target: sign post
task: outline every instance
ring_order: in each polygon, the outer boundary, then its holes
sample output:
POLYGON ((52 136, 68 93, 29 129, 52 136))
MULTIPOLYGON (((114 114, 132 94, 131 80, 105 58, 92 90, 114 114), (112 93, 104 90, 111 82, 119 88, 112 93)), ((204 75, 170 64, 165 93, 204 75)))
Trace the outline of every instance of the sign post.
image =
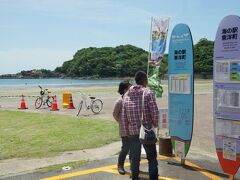
POLYGON ((225 17, 221 22, 218 28, 215 40, 214 51, 214 65, 213 104, 214 131, 215 139, 215 144, 218 158, 224 172, 230 175, 230 179, 234 177, 240 165, 240 16, 231 15, 225 17))
POLYGON ((181 163, 184 164, 186 156, 190 147, 191 139, 192 139, 194 108, 194 90, 193 57, 193 45, 191 33, 189 27, 185 24, 177 24, 172 31, 169 48, 168 79, 168 106, 169 126, 171 139, 173 148, 176 156, 181 158, 181 163))

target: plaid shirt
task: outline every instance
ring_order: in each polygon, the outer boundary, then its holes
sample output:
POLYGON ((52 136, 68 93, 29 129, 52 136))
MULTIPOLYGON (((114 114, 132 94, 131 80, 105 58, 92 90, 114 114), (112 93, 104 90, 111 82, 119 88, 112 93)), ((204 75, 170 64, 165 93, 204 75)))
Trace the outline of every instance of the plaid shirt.
POLYGON ((142 110, 142 100, 143 92, 145 89, 144 99, 143 120, 143 124, 146 128, 150 129, 153 125, 153 127, 158 127, 158 123, 159 115, 156 99, 150 90, 140 85, 135 85, 137 86, 132 86, 124 96, 123 98, 122 109, 122 117, 120 122, 121 130, 121 135, 124 136, 134 135, 138 135, 140 130, 141 122, 140 122, 142 110))

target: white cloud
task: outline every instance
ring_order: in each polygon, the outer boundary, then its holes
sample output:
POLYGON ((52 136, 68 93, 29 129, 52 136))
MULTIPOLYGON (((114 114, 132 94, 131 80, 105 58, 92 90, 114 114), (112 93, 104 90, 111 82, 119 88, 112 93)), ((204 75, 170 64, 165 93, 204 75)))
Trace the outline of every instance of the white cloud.
POLYGON ((53 50, 47 49, 37 48, 35 49, 15 49, 4 51, 0 51, 0 74, 15 73, 19 72, 23 70, 40 69, 42 68, 47 69, 54 70, 57 66, 61 66, 64 61, 72 59, 72 57, 76 51, 77 50, 53 50))

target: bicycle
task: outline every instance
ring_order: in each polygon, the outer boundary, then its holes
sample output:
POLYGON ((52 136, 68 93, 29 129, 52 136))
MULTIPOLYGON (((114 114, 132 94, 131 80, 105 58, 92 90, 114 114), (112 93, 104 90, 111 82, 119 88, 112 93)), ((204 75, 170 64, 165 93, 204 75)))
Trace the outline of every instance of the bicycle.
POLYGON ((87 95, 83 93, 81 93, 81 100, 78 107, 77 116, 79 115, 83 105, 84 104, 87 110, 91 109, 91 111, 95 114, 101 113, 99 112, 101 111, 103 107, 103 102, 99 99, 95 99, 97 98, 90 95, 87 95))
POLYGON ((38 86, 41 90, 40 91, 40 97, 39 95, 35 101, 35 108, 38 109, 43 105, 47 104, 48 107, 52 107, 51 106, 54 99, 51 95, 50 97, 49 95, 51 92, 46 89, 43 90, 41 86, 40 85, 38 86))

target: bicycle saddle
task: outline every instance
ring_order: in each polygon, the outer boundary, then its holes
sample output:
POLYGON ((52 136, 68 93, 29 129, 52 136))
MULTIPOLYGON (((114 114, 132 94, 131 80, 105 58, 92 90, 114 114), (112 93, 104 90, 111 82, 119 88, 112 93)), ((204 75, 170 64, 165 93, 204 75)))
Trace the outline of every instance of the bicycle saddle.
POLYGON ((88 97, 91 99, 95 99, 96 98, 92 96, 88 97))
POLYGON ((41 90, 40 93, 40 95, 44 95, 44 91, 41 90))

